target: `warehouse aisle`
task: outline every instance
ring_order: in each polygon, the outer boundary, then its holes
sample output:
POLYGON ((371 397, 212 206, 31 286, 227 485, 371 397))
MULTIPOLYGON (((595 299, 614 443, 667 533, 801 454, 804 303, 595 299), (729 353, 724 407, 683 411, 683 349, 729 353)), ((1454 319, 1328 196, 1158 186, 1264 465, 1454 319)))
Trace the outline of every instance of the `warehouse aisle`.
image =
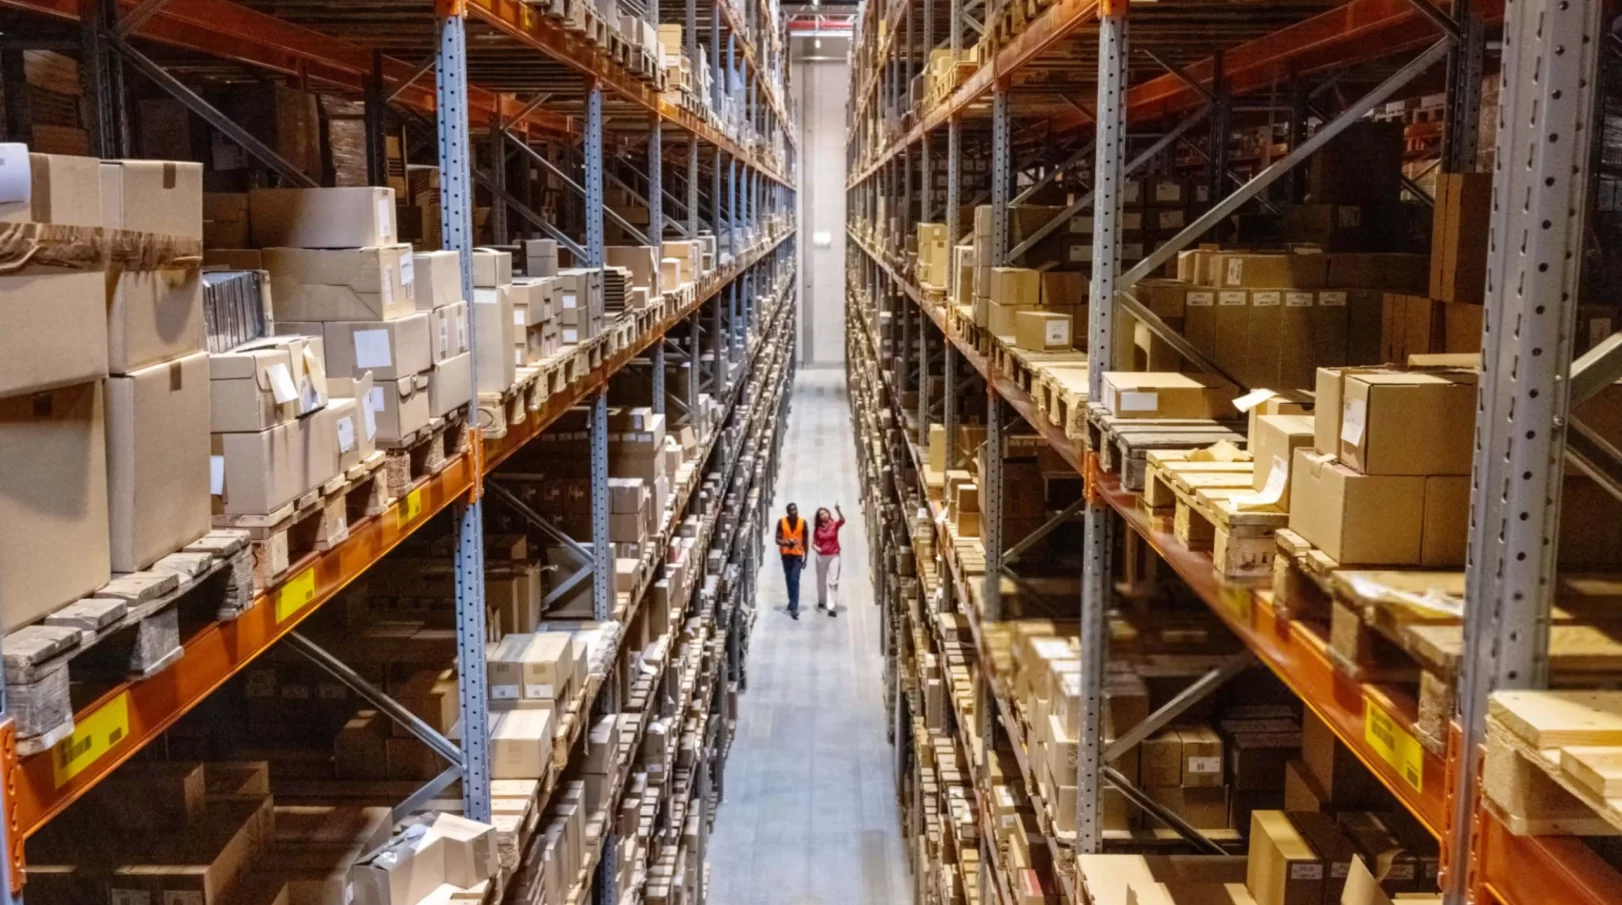
POLYGON ((767 562, 760 576, 760 608, 750 645, 747 691, 740 697, 739 722, 726 773, 726 791, 709 844, 712 905, 891 905, 912 900, 896 801, 891 748, 886 740, 879 613, 873 604, 864 521, 858 507, 857 474, 843 371, 817 370, 799 372, 783 462, 768 533, 791 501, 809 521, 818 505, 843 503, 848 521, 841 534, 845 575, 837 619, 815 611, 814 574, 808 565, 801 589, 802 617, 797 623, 787 616, 785 582, 769 535, 767 562))

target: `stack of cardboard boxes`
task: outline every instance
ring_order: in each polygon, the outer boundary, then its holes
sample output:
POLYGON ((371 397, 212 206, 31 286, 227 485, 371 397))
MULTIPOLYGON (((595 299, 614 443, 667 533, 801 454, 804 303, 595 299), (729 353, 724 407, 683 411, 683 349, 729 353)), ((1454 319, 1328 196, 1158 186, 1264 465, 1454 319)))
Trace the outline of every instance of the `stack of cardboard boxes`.
MULTIPOLYGON (((1298 426, 1287 441, 1269 443, 1268 470, 1279 470, 1273 459, 1291 456, 1287 480, 1290 529, 1341 564, 1392 564, 1449 567, 1463 565, 1465 552, 1477 374, 1467 371, 1404 371, 1393 369, 1321 369, 1318 378, 1310 447, 1298 426)), ((1280 434, 1286 428, 1275 419, 1260 419, 1267 435, 1280 434)))
POLYGON ((516 383, 519 360, 526 353, 528 338, 517 328, 513 293, 511 256, 508 252, 476 248, 472 255, 474 296, 471 308, 471 318, 474 328, 476 387, 479 394, 498 396, 507 392, 516 383))
POLYGON ((34 224, 32 259, 0 279, 0 337, 0 450, 8 463, 0 482, 0 599, 7 631, 103 586, 113 572, 138 571, 207 532, 209 382, 199 275, 195 262, 202 234, 201 166, 157 161, 112 161, 11 151, 0 163, 24 189, 19 198, 0 204, 0 222, 34 224), (121 232, 112 261, 71 238, 67 226, 121 232))

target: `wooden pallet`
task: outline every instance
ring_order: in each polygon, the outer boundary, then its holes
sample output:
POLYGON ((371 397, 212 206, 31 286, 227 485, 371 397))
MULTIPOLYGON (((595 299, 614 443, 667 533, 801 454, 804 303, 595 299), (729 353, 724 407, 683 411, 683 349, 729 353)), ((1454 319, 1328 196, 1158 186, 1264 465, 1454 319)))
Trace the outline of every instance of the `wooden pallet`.
POLYGON ((1119 475, 1123 489, 1140 492, 1145 489, 1149 454, 1158 451, 1193 451, 1226 443, 1237 449, 1242 447, 1244 436, 1226 423, 1200 419, 1120 419, 1110 415, 1101 404, 1087 407, 1088 427, 1088 446, 1098 454, 1100 468, 1107 473, 1119 475))
POLYGON ((252 605, 252 591, 247 534, 239 531, 211 531, 207 536, 137 572, 120 575, 92 595, 59 608, 36 623, 12 631, 4 638, 3 652, 9 707, 17 725, 19 753, 27 755, 49 748, 74 729, 70 684, 89 684, 147 678, 160 672, 182 657, 181 618, 183 609, 188 624, 235 618, 252 605))
POLYGON ((463 407, 446 417, 430 419, 429 424, 397 442, 387 445, 384 473, 387 483, 388 500, 400 499, 425 479, 441 472, 455 458, 467 451, 471 438, 467 426, 467 408, 463 407))
POLYGON ((1275 531, 1288 525, 1288 514, 1274 506, 1261 507, 1247 504, 1244 499, 1256 495, 1252 486, 1253 462, 1189 460, 1187 453, 1154 451, 1146 454, 1153 459, 1146 469, 1145 489, 1141 501, 1146 508, 1163 510, 1170 496, 1175 537, 1190 550, 1209 551, 1216 569, 1225 576, 1248 577, 1271 574, 1276 546, 1275 531))
POLYGON ((1516 835, 1622 836, 1622 692, 1497 692, 1491 701, 1487 726, 1487 751, 1483 771, 1483 793, 1490 807, 1504 819, 1505 826, 1516 835))

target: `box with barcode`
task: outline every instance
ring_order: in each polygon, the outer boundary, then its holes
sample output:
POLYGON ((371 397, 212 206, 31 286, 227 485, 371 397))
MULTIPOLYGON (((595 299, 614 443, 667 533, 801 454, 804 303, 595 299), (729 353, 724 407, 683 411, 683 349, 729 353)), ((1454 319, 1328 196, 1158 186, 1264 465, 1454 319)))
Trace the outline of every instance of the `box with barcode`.
POLYGON ((1212 419, 1225 416, 1235 393, 1233 386, 1207 375, 1166 372, 1106 372, 1103 376, 1103 401, 1111 414, 1119 418, 1171 418, 1212 419))

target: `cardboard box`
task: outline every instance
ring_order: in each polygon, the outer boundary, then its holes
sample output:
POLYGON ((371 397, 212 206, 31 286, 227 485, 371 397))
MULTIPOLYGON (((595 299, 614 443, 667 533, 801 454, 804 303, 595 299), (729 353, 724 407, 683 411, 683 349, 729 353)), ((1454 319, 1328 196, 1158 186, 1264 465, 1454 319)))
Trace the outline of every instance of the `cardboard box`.
POLYGON ((0 398, 0 458, 7 466, 0 469, 0 616, 5 631, 11 631, 101 587, 111 578, 106 429, 102 382, 97 381, 26 396, 0 398))
POLYGON ((1212 265, 1218 278, 1218 287, 1226 289, 1315 289, 1326 285, 1328 267, 1325 255, 1320 253, 1279 253, 1223 252, 1216 254, 1212 265))
POLYGON ((231 193, 205 192, 202 201, 203 233, 202 238, 205 249, 244 249, 251 245, 249 218, 249 202, 247 193, 231 193))
POLYGON ((14 276, 0 276, 0 398, 99 380, 108 374, 106 274, 99 271, 30 273, 14 276))
POLYGON ((1031 269, 1012 267, 992 267, 990 270, 988 298, 993 302, 1001 305, 1035 307, 1041 302, 1041 273, 1031 269))
POLYGON ((1208 788, 1221 787, 1224 782, 1223 764, 1224 758, 1224 746, 1221 738, 1211 726, 1201 723, 1179 725, 1176 730, 1181 740, 1181 785, 1186 788, 1208 788))
POLYGON ((227 515, 268 515, 296 499, 311 487, 303 482, 305 453, 308 441, 302 420, 296 419, 259 432, 213 433, 210 473, 210 490, 217 499, 216 508, 227 515))
POLYGON ((1421 542, 1420 565, 1428 567, 1462 567, 1465 563, 1470 505, 1470 478, 1465 475, 1434 475, 1425 478, 1423 523, 1421 542))
POLYGON ((338 471, 343 472, 358 464, 375 451, 375 422, 364 410, 364 402, 356 399, 335 398, 327 404, 332 413, 339 457, 338 471), (368 434, 369 423, 372 428, 368 434))
POLYGON ((1290 529, 1343 565, 1364 564, 1418 564, 1421 560, 1424 502, 1424 478, 1419 476, 1363 475, 1335 461, 1333 456, 1298 447, 1291 466, 1290 529))
POLYGON ((399 241, 393 189, 378 187, 346 187, 342 188, 307 188, 253 189, 249 195, 249 216, 254 244, 262 248, 285 247, 316 249, 352 249, 392 245, 399 241))
POLYGON ((264 430, 297 417, 299 413, 299 394, 293 378, 293 365, 289 346, 252 349, 209 355, 210 399, 210 432, 254 432, 264 430))
POLYGON ((428 378, 429 409, 431 417, 443 417, 460 407, 469 405, 473 398, 473 365, 468 352, 456 356, 434 364, 428 378))
POLYGON ((1020 311, 1015 314, 1015 343, 1018 348, 1034 351, 1058 351, 1073 349, 1073 322, 1070 315, 1044 311, 1020 311))
POLYGON ((1251 815, 1246 885, 1259 905, 1322 905, 1326 869, 1323 861, 1282 811, 1258 810, 1251 815))
POLYGON ((1227 789, 1220 785, 1212 787, 1184 787, 1177 785, 1158 787, 1144 785, 1143 789, 1150 797, 1181 816, 1196 829, 1225 829, 1227 825, 1228 810, 1227 789))
POLYGON ((468 340, 468 302, 457 301, 436 309, 430 313, 433 360, 437 363, 469 351, 468 340))
POLYGON ((368 854, 353 866, 344 897, 347 905, 408 905, 426 900, 445 880, 445 863, 441 837, 428 826, 414 825, 408 827, 382 847, 368 854))
POLYGON ((127 376, 107 378, 107 458, 111 565, 115 572, 137 571, 190 543, 210 529, 209 480, 209 355, 201 353, 138 370, 127 376))
POLYGON ((26 182, 30 185, 28 200, 0 202, 0 223, 42 223, 77 226, 100 227, 104 225, 99 160, 93 157, 33 153, 17 145, 9 145, 0 155, 0 173, 6 173, 17 185, 26 182))
POLYGON ((541 779, 546 776, 551 759, 553 735, 555 727, 553 709, 527 709, 499 710, 491 715, 491 775, 493 779, 541 779))
POLYGON ((475 359, 477 370, 476 380, 479 393, 502 394, 516 382, 516 364, 513 353, 516 337, 509 285, 498 288, 475 288, 472 309, 474 340, 477 344, 475 359))
POLYGON ((201 241, 203 216, 202 167, 201 163, 140 160, 101 161, 100 169, 102 224, 105 228, 138 231, 201 241))
POLYGON ((1186 374, 1167 372, 1112 372, 1103 374, 1104 403, 1113 415, 1123 418, 1207 418, 1226 417, 1228 407, 1235 395, 1232 387, 1208 375, 1186 374))
POLYGON ((430 380, 429 374, 418 374, 395 379, 377 380, 368 396, 368 404, 375 418, 378 431, 377 439, 382 442, 393 442, 403 440, 419 429, 427 426, 431 415, 431 406, 428 392, 430 380))
POLYGON ((568 634, 559 632, 544 632, 530 635, 519 634, 506 636, 487 657, 491 703, 496 706, 511 706, 513 701, 562 701, 568 691, 574 667, 572 640, 568 634))
POLYGON ((445 250, 412 253, 410 269, 413 299, 418 311, 431 311, 459 302, 465 301, 461 278, 460 255, 454 251, 445 250))
POLYGON ((1311 811, 1300 813, 1287 813, 1288 818, 1301 837, 1307 841, 1324 865, 1324 877, 1323 902, 1328 903, 1339 902, 1354 860, 1357 856, 1353 845, 1337 828, 1334 818, 1326 814, 1311 811))
MULTIPOLYGON (((430 334, 430 313, 419 312, 405 316, 381 321, 326 321, 323 326, 326 369, 329 376, 356 377, 369 370, 377 381, 382 381, 416 375, 431 369, 433 362, 430 334)), ((313 325, 299 325, 302 329, 313 325)))
POLYGON ((494 876, 498 868, 497 834, 495 828, 489 824, 442 812, 435 815, 430 827, 443 837, 442 847, 445 866, 445 882, 457 887, 471 888, 494 876))
POLYGON ((473 282, 475 289, 504 287, 512 284, 512 262, 510 253, 488 248, 477 248, 472 252, 473 282))
POLYGON ((1492 178, 1490 173, 1439 173, 1436 180, 1436 194, 1434 198, 1429 293, 1430 297, 1449 302, 1479 305, 1483 303, 1491 208, 1492 178))
POLYGON ((1366 475, 1467 475, 1471 471, 1475 409, 1475 374, 1462 372, 1388 372, 1347 374, 1343 380, 1338 455, 1346 465, 1366 475))
POLYGON ((1271 498, 1274 504, 1285 510, 1289 511, 1289 475, 1294 449, 1311 447, 1314 434, 1314 421, 1309 415, 1265 415, 1256 418, 1256 431, 1250 448, 1256 464, 1252 487, 1262 498, 1271 498))
POLYGON ((387 245, 345 249, 315 249, 268 247, 263 252, 264 264, 271 277, 275 315, 278 321, 381 321, 407 316, 415 312, 415 304, 402 281, 402 268, 411 258, 410 246, 387 245))

